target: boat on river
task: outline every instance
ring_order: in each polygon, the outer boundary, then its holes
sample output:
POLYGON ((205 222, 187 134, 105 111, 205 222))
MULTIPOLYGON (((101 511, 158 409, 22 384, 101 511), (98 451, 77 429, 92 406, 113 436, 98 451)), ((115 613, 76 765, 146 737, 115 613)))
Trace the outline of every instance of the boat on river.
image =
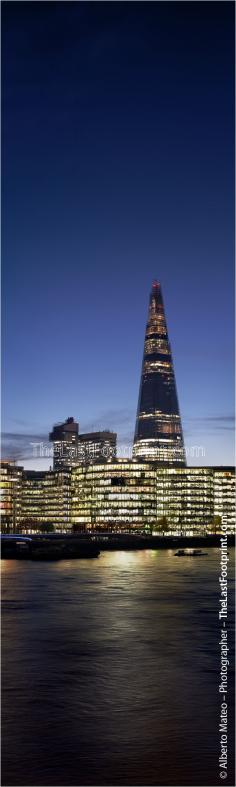
POLYGON ((200 549, 180 549, 175 552, 174 554, 175 556, 182 557, 199 557, 208 555, 208 553, 206 552, 204 552, 200 549))
POLYGON ((27 537, 18 535, 14 536, 3 535, 1 538, 1 557, 4 559, 29 559, 35 561, 53 561, 73 559, 94 558, 98 557, 100 553, 99 546, 90 537, 80 538, 53 535, 52 537, 46 536, 27 537))

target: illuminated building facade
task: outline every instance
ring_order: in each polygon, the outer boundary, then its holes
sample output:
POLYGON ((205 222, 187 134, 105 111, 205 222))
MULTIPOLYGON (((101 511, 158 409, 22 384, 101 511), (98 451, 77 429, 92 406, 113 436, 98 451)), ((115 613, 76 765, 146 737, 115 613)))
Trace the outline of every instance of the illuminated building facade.
POLYGON ((115 459, 116 455, 117 433, 107 430, 105 431, 87 433, 82 433, 78 439, 78 462, 87 464, 90 463, 102 463, 106 462, 110 459, 115 459))
POLYGON ((56 424, 53 428, 49 435, 49 441, 53 443, 53 468, 55 470, 70 466, 77 463, 78 447, 78 442, 79 424, 75 421, 73 417, 69 417, 64 423, 56 424))
POLYGON ((2 460, 0 465, 1 491, 1 532, 10 534, 18 531, 21 519, 22 480, 22 474, 23 468, 10 461, 6 461, 2 460))
POLYGON ((209 467, 190 467, 186 468, 174 467, 158 467, 156 471, 157 491, 157 525, 164 518, 167 526, 167 530, 179 535, 184 534, 206 534, 209 530, 214 518, 214 476, 213 469, 209 467))
POLYGON ((38 529, 44 526, 53 526, 56 532, 65 531, 70 528, 70 471, 62 470, 56 471, 23 471, 21 518, 21 531, 30 532, 38 529))
POLYGON ((222 521, 226 523, 228 534, 235 533, 235 470, 230 467, 190 467, 158 466, 154 463, 137 460, 119 459, 101 463, 83 464, 57 471, 29 471, 8 462, 1 462, 1 527, 3 533, 46 531, 52 526, 55 532, 70 532, 74 524, 82 530, 126 531, 180 535, 200 535, 220 533, 222 521))
POLYGON ((223 522, 227 523, 227 532, 235 532, 235 473, 233 472, 231 467, 213 467, 214 477, 214 512, 216 529, 220 530, 220 524, 222 523, 222 519, 224 516, 223 522))
POLYGON ((183 437, 171 351, 168 335, 160 283, 155 281, 152 286, 145 337, 143 360, 133 451, 133 456, 156 462, 160 464, 174 464, 180 466, 185 466, 185 457, 183 437))
POLYGON ((49 439, 53 444, 53 466, 54 470, 58 470, 71 467, 80 464, 89 464, 98 462, 103 463, 112 458, 116 459, 116 449, 117 437, 116 433, 109 430, 79 434, 79 424, 70 416, 64 423, 56 424, 53 428, 49 435, 49 439))
POLYGON ((71 491, 71 524, 79 524, 89 529, 140 530, 159 533, 168 533, 178 535, 202 535, 219 532, 223 512, 227 517, 228 533, 235 533, 235 473, 233 468, 191 467, 160 467, 153 463, 120 459, 106 465, 72 468, 71 491))
POLYGON ((86 467, 82 466, 72 469, 71 490, 71 523, 83 525, 85 529, 122 530, 129 531, 150 528, 154 527, 156 520, 156 476, 155 467, 148 463, 143 463, 122 459, 104 464, 95 464, 86 467))

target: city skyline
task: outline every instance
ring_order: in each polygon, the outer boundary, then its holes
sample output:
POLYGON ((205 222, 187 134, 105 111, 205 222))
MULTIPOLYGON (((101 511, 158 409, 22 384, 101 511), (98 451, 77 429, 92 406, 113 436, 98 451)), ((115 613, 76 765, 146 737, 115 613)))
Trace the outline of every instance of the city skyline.
POLYGON ((233 464, 233 222, 233 37, 233 5, 215 4, 213 15, 210 3, 199 4, 155 5, 112 4, 91 8, 91 4, 39 4, 33 8, 12 2, 3 13, 3 375, 3 452, 8 458, 19 455, 19 462, 31 468, 49 466, 51 460, 27 458, 30 442, 46 438, 54 423, 72 415, 80 422, 81 431, 113 428, 118 434, 119 445, 132 444, 134 429, 148 291, 153 278, 161 281, 174 359, 186 449, 202 445, 206 454, 191 458, 191 464, 233 464))
POLYGON ((2 455, 0 464, 1 508, 2 636, 2 779, 5 787, 110 787, 173 787, 235 783, 234 740, 234 657, 235 457, 234 343, 235 199, 235 3, 231 0, 115 0, 2 0, 2 455))
MULTIPOLYGON (((50 445, 50 434, 22 434, 22 438, 25 445, 24 450, 26 456, 22 455, 21 438, 21 433, 19 433, 19 443, 13 451, 13 454, 5 452, 4 458, 11 460, 16 461, 18 465, 22 465, 27 469, 48 469, 52 466, 53 458, 53 449, 50 445)), ((141 375, 138 402, 138 410, 136 407, 136 417, 134 431, 123 437, 117 433, 118 443, 118 449, 117 453, 118 457, 127 457, 132 458, 132 454, 139 456, 139 453, 135 454, 134 448, 139 428, 139 421, 138 416, 143 377, 143 367, 145 360, 143 356, 143 361, 141 365, 141 375)), ((205 439, 197 443, 190 443, 184 439, 183 433, 183 440, 184 452, 186 456, 186 464, 190 466, 207 466, 211 464, 206 461, 206 454, 205 439)), ((80 433, 83 435, 88 429, 92 432, 96 433, 99 427, 102 431, 107 428, 114 432, 114 422, 117 414, 111 411, 107 414, 101 416, 101 420, 93 422, 93 417, 84 428, 79 421, 80 433)), ((129 421, 128 413, 118 414, 121 419, 121 424, 126 426, 129 421)), ((225 429, 233 429, 234 416, 225 419, 226 422, 225 429)), ((151 293, 149 300, 149 312, 150 312, 153 290, 155 286, 161 287, 155 280, 152 284, 151 293)), ((212 465, 227 466, 230 464, 222 461, 218 462, 212 461, 212 465)), ((7 437, 3 435, 3 447, 5 440, 11 442, 11 436, 9 433, 7 437)), ((213 418, 205 419, 213 422, 222 419, 213 418)), ((171 365, 173 362, 172 357, 170 353, 171 365)), ((60 425, 60 419, 55 422, 60 425)), ((149 323, 146 324, 146 331, 147 331, 149 323)), ((145 344, 147 338, 145 331, 145 344)), ((51 424, 49 432, 53 426, 51 424)), ((177 407, 179 407, 178 402, 177 398, 177 407)), ((234 462, 232 459, 232 466, 234 462)))

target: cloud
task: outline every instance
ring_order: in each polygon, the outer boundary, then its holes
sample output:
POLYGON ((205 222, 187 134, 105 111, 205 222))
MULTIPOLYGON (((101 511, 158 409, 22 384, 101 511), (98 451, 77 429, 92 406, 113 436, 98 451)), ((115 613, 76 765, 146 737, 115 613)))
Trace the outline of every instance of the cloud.
POLYGON ((20 433, 16 432, 2 432, 2 456, 6 458, 13 459, 17 461, 21 461, 24 459, 30 459, 33 455, 33 443, 48 443, 48 436, 46 435, 20 433))
POLYGON ((109 429, 113 431, 117 431, 118 435, 121 430, 125 427, 129 427, 130 426, 133 430, 134 420, 133 415, 133 411, 125 408, 114 410, 107 410, 100 413, 102 414, 91 421, 84 423, 80 426, 80 432, 99 431, 109 429))
MULTIPOLYGON (((106 429, 117 432, 118 453, 124 453, 132 447, 134 432, 134 416, 133 411, 127 408, 105 410, 97 417, 92 421, 83 424, 79 433, 88 432, 101 431, 106 429)), ((18 462, 30 462, 35 456, 34 444, 42 444, 47 449, 40 457, 37 449, 38 462, 45 461, 45 456, 52 456, 46 452, 53 446, 48 442, 48 434, 13 432, 3 432, 2 437, 2 456, 18 462)), ((198 440, 197 435, 210 435, 231 432, 234 430, 234 417, 231 413, 212 416, 195 416, 183 419, 184 425, 184 439, 192 442, 194 435, 194 443, 198 440)))
MULTIPOLYGON (((48 456, 47 449, 52 449, 52 445, 48 440, 48 433, 37 433, 17 432, 2 432, 2 456, 7 459, 14 460, 20 463, 33 459, 37 453, 38 461, 48 456), (40 448, 34 448, 34 444, 43 444, 42 458, 39 454, 41 453, 40 448)), ((121 446, 130 446, 133 441, 133 411, 124 408, 115 410, 104 410, 101 415, 92 420, 85 423, 80 426, 80 433, 108 430, 117 432, 118 442, 121 446)))
POLYGON ((235 417, 234 419, 234 415, 221 415, 217 416, 212 416, 198 417, 194 419, 197 420, 211 421, 218 422, 216 421, 224 422, 230 422, 234 423, 235 417))
POLYGON ((217 431, 233 431, 235 427, 235 419, 234 415, 231 414, 227 415, 203 416, 197 416, 184 419, 183 420, 187 425, 187 429, 185 429, 185 433, 189 433, 203 431, 206 433, 211 433, 217 431))
POLYGON ((28 423, 27 421, 15 418, 13 419, 11 419, 11 421, 13 424, 17 424, 18 426, 27 427, 28 423))

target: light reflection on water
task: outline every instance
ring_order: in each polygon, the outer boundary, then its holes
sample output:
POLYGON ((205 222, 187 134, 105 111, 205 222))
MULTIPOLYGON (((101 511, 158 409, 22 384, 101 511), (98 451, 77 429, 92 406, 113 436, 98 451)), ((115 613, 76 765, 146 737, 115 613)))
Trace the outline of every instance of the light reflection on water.
MULTIPOLYGON (((2 694, 3 754, 3 785, 153 785, 218 784, 218 715, 219 705, 218 682, 219 629, 218 616, 219 586, 219 551, 211 549, 205 558, 174 558, 173 551, 103 552, 98 560, 69 560, 46 564, 23 561, 2 561, 2 649, 2 664, 4 679, 2 694)), ((227 784, 235 783, 229 777, 227 784)))

